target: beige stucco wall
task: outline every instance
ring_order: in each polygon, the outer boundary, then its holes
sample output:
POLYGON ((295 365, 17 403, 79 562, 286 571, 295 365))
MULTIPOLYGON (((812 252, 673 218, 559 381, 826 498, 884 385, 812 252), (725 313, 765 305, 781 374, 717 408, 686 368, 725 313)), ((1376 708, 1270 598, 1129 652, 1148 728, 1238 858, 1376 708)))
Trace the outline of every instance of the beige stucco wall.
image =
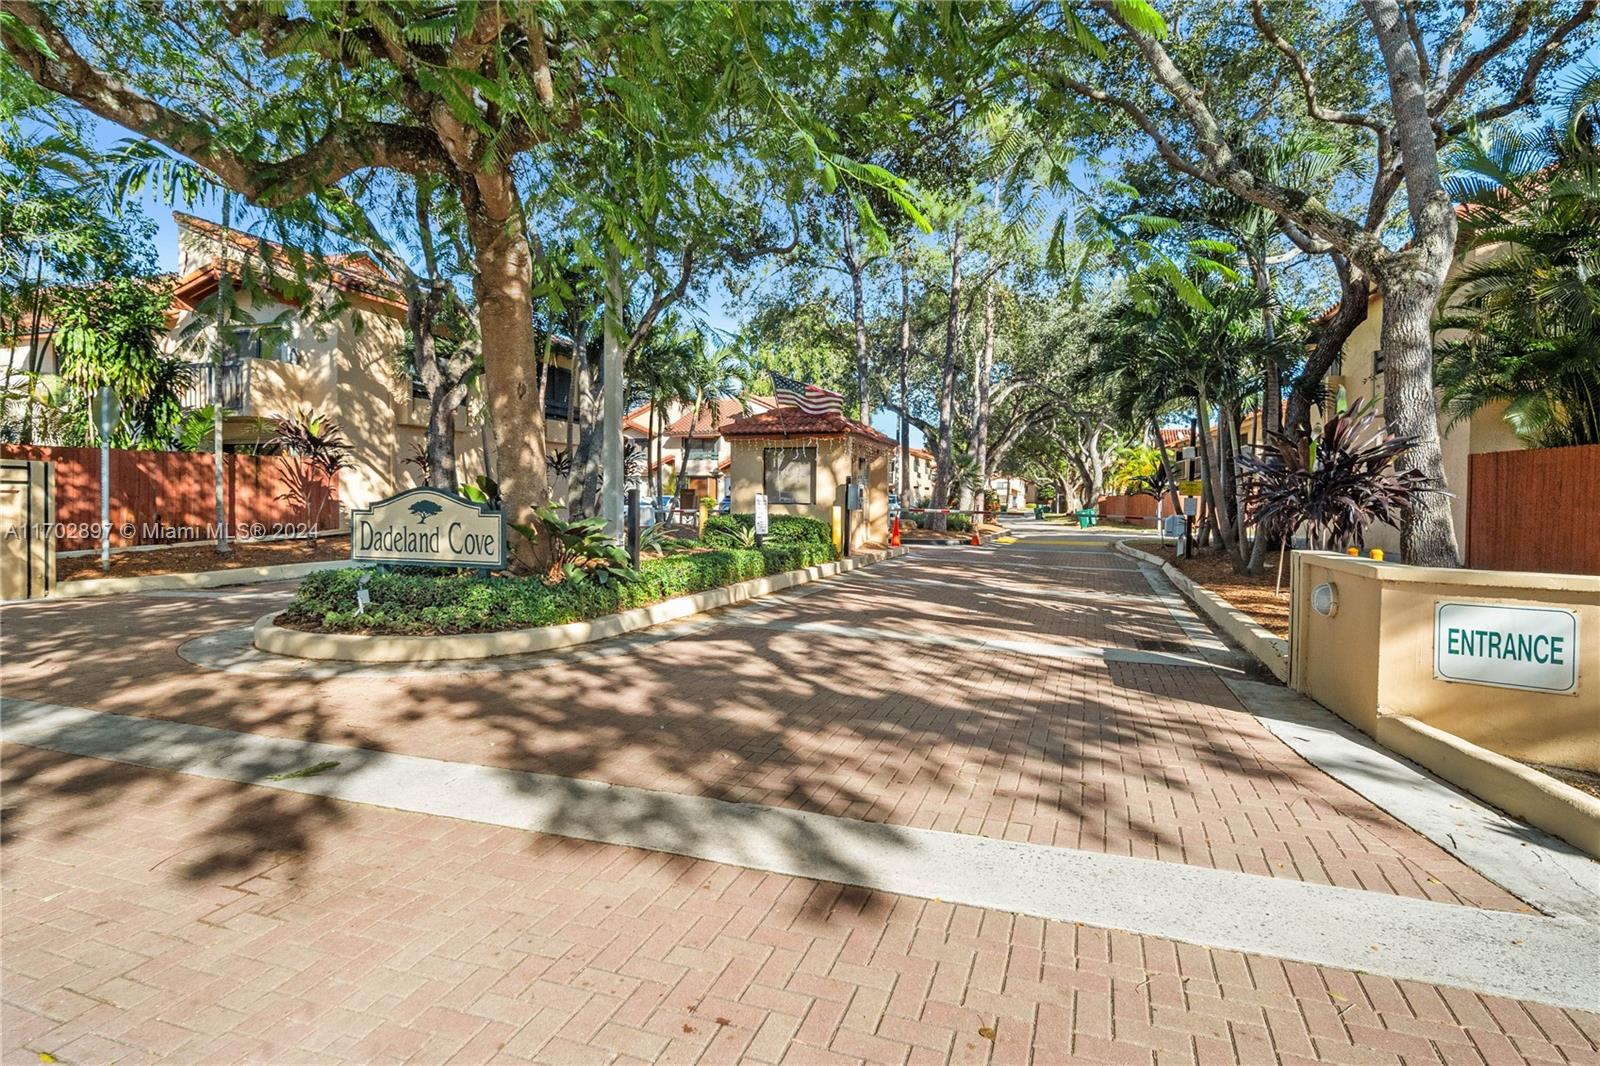
POLYGON ((1291 626, 1292 684, 1367 733, 1378 736, 1381 717, 1401 714, 1511 758, 1600 772, 1600 578, 1516 572, 1451 570, 1386 564, 1327 553, 1295 553, 1291 626), (1434 613, 1438 601, 1563 607, 1578 615, 1578 687, 1571 695, 1440 680, 1434 676, 1434 613), (1313 588, 1329 580, 1337 587, 1338 609, 1331 618, 1316 613, 1306 600, 1313 588))
POLYGON ((852 547, 859 547, 869 542, 886 543, 888 534, 888 453, 849 436, 788 441, 735 439, 731 443, 731 508, 734 513, 754 513, 754 497, 764 485, 764 449, 768 447, 817 447, 816 495, 814 504, 790 504, 768 503, 769 515, 792 514, 814 518, 835 527, 841 491, 847 477, 865 475, 861 513, 852 523, 852 547))

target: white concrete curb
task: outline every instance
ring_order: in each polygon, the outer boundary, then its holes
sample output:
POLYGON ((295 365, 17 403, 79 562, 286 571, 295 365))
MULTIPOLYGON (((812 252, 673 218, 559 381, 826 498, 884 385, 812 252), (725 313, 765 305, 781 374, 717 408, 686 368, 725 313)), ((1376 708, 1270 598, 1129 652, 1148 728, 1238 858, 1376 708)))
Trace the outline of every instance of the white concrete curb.
POLYGON ((191 573, 126 577, 81 579, 58 583, 51 597, 61 599, 95 597, 166 590, 199 589, 297 579, 318 571, 348 568, 356 564, 347 559, 241 568, 191 573))
POLYGON ((1234 641, 1257 658, 1281 681, 1287 683, 1289 676, 1289 642, 1274 635, 1248 615, 1234 607, 1224 598, 1195 583, 1169 562, 1118 541, 1116 545, 1117 551, 1137 561, 1159 568, 1169 581, 1193 602, 1234 641))
POLYGON ((275 625, 276 611, 257 620, 253 628, 253 646, 267 653, 311 659, 382 663, 477 659, 542 652, 601 640, 743 602, 784 589, 845 573, 908 553, 904 547, 863 554, 801 570, 787 571, 589 620, 559 625, 494 632, 429 636, 399 636, 308 632, 275 625))
POLYGON ((1558 779, 1407 716, 1379 713, 1376 737, 1381 744, 1421 764, 1439 776, 1513 816, 1526 821, 1562 839, 1592 857, 1600 859, 1600 800, 1558 779))

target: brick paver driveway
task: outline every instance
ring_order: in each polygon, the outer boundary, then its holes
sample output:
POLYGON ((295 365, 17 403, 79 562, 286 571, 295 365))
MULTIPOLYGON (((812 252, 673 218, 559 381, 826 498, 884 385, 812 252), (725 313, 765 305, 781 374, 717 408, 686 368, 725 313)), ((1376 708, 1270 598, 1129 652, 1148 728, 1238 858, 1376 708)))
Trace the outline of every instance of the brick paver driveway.
MULTIPOLYGON (((667 1061, 1402 1062, 1599 1061, 1600 1017, 1531 1003, 732 867, 7 745, 3 987, 5 1061, 277 1061, 667 1061)), ((1503 911, 1527 911, 1524 903, 1299 758, 1242 707, 1214 670, 1172 659, 1194 650, 1135 566, 1111 551, 1020 545, 989 551, 934 550, 720 617, 675 639, 492 674, 435 669, 404 676, 286 677, 194 665, 178 652, 191 637, 243 625, 282 601, 282 590, 92 601, 8 609, 3 622, 4 695, 125 714, 1103 853, 1503 911)))

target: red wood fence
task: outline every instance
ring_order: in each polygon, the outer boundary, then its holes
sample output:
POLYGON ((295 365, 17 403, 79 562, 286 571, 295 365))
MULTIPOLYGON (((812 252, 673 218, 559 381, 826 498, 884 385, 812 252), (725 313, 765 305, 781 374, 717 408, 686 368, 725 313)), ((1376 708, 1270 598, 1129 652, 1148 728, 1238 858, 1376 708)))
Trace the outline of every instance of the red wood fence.
POLYGON ((1600 575, 1600 444, 1560 448, 1483 453, 1470 456, 1467 535, 1468 563, 1472 568, 1600 575))
MULTIPOLYGON (((113 547, 215 539, 214 466, 211 454, 112 450, 110 454, 110 517, 113 547)), ((337 488, 311 472, 305 461, 292 456, 225 455, 226 524, 232 536, 302 535, 312 524, 325 532, 339 527, 337 488)), ((99 547, 101 452, 96 448, 0 445, 0 457, 51 461, 56 464, 58 551, 69 551, 99 547)))
MULTIPOLYGON (((1102 519, 1125 521, 1129 523, 1155 527, 1157 498, 1146 495, 1108 495, 1099 497, 1097 512, 1102 519)), ((1172 502, 1169 495, 1162 505, 1162 518, 1172 514, 1172 502)))

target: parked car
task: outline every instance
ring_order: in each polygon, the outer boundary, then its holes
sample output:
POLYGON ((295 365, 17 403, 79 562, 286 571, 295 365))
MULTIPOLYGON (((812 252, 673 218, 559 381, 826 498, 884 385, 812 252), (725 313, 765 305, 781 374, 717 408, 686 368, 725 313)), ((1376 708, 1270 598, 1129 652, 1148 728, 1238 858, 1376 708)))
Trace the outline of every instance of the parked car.
POLYGON ((888 494, 888 505, 889 513, 891 517, 898 515, 902 509, 898 493, 892 492, 888 494))
POLYGON ((723 515, 731 514, 731 494, 725 494, 720 499, 717 509, 717 513, 723 515))

